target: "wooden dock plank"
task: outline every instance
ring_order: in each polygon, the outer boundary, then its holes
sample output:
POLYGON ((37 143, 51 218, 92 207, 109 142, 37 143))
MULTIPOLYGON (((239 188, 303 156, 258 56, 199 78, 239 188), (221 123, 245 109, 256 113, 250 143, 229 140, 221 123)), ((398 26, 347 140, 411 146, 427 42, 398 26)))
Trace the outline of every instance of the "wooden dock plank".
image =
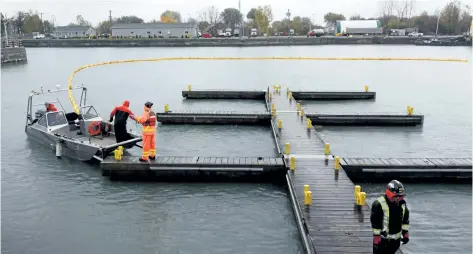
POLYGON ((468 169, 472 169, 471 159, 467 158, 343 158, 344 162, 343 166, 347 168, 389 168, 394 169, 401 168, 424 169, 431 169, 435 168, 440 169, 448 169, 458 167, 468 169))
MULTIPOLYGON (((282 121, 282 130, 276 129, 275 138, 281 149, 281 153, 285 153, 285 144, 290 143, 289 157, 292 153, 296 158, 296 169, 288 173, 289 182, 294 191, 294 195, 299 205, 296 210, 300 211, 308 230, 308 236, 312 241, 306 240, 305 243, 313 245, 312 249, 319 253, 327 252, 334 253, 372 253, 372 233, 369 218, 369 207, 363 207, 362 223, 358 216, 353 216, 354 202, 354 185, 343 170, 335 171, 333 159, 325 163, 324 144, 323 138, 312 127, 308 133, 305 116, 302 122, 296 113, 279 113, 272 121, 272 126, 276 128, 278 119, 282 121), (305 184, 309 185, 312 192, 312 204, 308 209, 304 204, 303 188, 305 184), (321 240, 318 236, 332 237, 339 240, 329 242, 321 240)), ((267 104, 267 108, 271 109, 271 102, 275 105, 276 111, 296 111, 297 103, 294 99, 290 102, 284 91, 279 94, 273 94, 272 101, 267 104)), ((381 166, 380 161, 368 159, 342 158, 342 164, 352 164, 374 163, 381 166)))

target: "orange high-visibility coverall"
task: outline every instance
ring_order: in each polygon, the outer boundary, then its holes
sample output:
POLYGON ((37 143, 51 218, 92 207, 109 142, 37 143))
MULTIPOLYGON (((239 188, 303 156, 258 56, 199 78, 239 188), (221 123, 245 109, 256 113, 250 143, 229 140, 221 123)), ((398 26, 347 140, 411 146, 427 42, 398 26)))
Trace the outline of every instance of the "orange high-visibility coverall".
POLYGON ((142 160, 148 160, 148 158, 154 161, 156 154, 155 144, 156 126, 156 113, 152 112, 150 108, 145 108, 144 114, 140 117, 132 117, 138 122, 143 125, 142 136, 143 142, 142 160))

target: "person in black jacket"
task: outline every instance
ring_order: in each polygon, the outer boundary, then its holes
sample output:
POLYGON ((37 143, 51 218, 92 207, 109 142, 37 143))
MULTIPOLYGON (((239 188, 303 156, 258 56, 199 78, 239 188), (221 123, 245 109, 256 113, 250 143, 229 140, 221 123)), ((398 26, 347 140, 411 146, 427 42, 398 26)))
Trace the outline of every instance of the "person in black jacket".
POLYGON ((112 122, 115 116, 114 127, 116 142, 118 143, 132 139, 131 135, 127 132, 126 126, 129 115, 133 115, 132 111, 129 108, 129 101, 127 100, 123 102, 123 105, 118 106, 113 109, 110 115, 110 120, 108 121, 112 122))
POLYGON ((371 217, 370 217, 373 233, 373 253, 378 254, 394 254, 399 249, 401 242, 406 245, 409 241, 409 212, 405 199, 404 201, 405 191, 403 184, 396 180, 393 180, 388 184, 384 195, 373 202, 371 209, 371 217))

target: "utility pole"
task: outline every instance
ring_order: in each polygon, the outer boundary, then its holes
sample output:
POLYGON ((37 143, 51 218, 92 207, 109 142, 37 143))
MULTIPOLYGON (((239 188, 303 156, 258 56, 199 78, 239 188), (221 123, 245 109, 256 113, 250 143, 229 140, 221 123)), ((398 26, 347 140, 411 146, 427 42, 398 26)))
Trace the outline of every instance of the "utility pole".
POLYGON ((438 17, 437 21, 436 30, 435 36, 437 37, 438 31, 439 22, 440 16, 440 12, 437 11, 437 15, 438 17))
POLYGON ((112 23, 112 12, 113 11, 109 10, 109 19, 110 27, 109 31, 108 31, 110 36, 112 36, 112 32, 111 28, 113 24, 112 23))
MULTIPOLYGON (((240 37, 241 39, 244 35, 245 28, 244 23, 244 17, 243 14, 241 19, 240 26, 241 31, 240 35, 240 37)), ((238 8, 240 15, 241 13, 241 0, 239 0, 238 3, 238 8)))
POLYGON ((288 19, 288 36, 290 36, 291 24, 290 26, 291 21, 291 17, 290 19, 291 15, 289 8, 286 14, 288 19))
POLYGON ((42 15, 45 14, 41 12, 40 14, 39 12, 40 16, 40 31, 42 35, 44 32, 43 22, 42 15))
POLYGON ((5 40, 6 45, 5 46, 9 45, 8 44, 8 38, 7 23, 7 17, 5 12, 4 19, 4 24, 5 36, 6 42, 5 40))

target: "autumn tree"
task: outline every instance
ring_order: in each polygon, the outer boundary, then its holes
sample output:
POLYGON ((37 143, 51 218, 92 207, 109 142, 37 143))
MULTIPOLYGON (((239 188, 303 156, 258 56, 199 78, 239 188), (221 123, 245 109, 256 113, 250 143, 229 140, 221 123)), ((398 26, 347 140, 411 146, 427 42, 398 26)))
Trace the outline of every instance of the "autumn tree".
POLYGON ((270 5, 266 5, 264 6, 258 6, 257 10, 255 14, 255 18, 254 20, 259 29, 257 30, 262 31, 268 36, 269 36, 269 24, 272 22, 273 18, 272 9, 270 5))
POLYGON ((161 14, 160 18, 161 22, 166 23, 181 23, 182 19, 181 20, 181 15, 179 12, 170 10, 167 10, 161 14))

